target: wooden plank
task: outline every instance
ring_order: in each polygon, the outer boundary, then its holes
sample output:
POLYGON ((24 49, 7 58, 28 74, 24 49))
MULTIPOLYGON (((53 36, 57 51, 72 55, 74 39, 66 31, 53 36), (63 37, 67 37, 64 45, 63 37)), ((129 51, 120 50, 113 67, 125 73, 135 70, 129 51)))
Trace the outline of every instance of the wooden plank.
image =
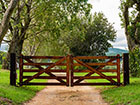
MULTIPOLYGON (((117 82, 120 83, 120 58, 118 58, 117 61, 117 82)), ((120 57, 119 53, 117 56, 120 57)))
POLYGON ((23 85, 43 85, 52 86, 50 85, 54 86, 55 84, 55 86, 66 85, 65 83, 44 83, 38 82, 40 83, 35 82, 31 82, 29 83, 23 83, 23 85))
MULTIPOLYGON (((46 66, 51 65, 56 63, 25 63, 22 65, 35 66, 41 66, 45 65, 46 66)), ((59 64, 56 65, 62 66, 66 66, 66 63, 61 63, 59 64)))
MULTIPOLYGON (((111 62, 107 63, 86 63, 87 65, 92 66, 100 66, 102 65, 106 66, 110 65, 111 66, 117 65, 117 63, 114 63, 111 62)), ((76 63, 74 63, 74 66, 82 66, 82 64, 76 63)))
MULTIPOLYGON (((101 69, 99 70, 96 71, 105 72, 117 72, 117 69, 101 69)), ((76 72, 92 72, 92 71, 87 69, 79 70, 81 69, 77 69, 73 71, 76 72)))
MULTIPOLYGON (((24 69, 23 72, 40 72, 40 70, 38 69, 34 70, 36 69, 24 69)), ((66 72, 66 70, 56 69, 51 69, 48 71, 53 72, 66 72)), ((43 68, 43 70, 44 70, 44 69, 43 68)))
MULTIPOLYGON (((35 78, 44 73, 44 72, 53 77, 56 77, 54 74, 51 73, 51 72, 49 72, 47 70, 51 69, 52 68, 56 65, 62 62, 65 60, 65 57, 61 59, 55 63, 46 68, 47 68, 39 72, 31 77, 31 78, 28 78, 27 80, 24 81, 24 83, 27 83, 35 78)), ((65 83, 65 81, 62 80, 62 79, 57 78, 58 81, 60 81, 61 83, 65 83)), ((43 69, 41 66, 36 66, 36 67, 39 67, 40 69, 43 69)), ((32 61, 28 59, 28 61, 30 61, 30 63, 34 63, 32 61)), ((27 59, 26 59, 27 60, 27 59)))
POLYGON ((64 58, 64 56, 23 56, 23 59, 60 59, 64 58))
POLYGON ((95 69, 94 69, 90 66, 81 61, 75 57, 72 59, 76 60, 76 61, 89 69, 98 74, 102 77, 106 79, 112 83, 116 83, 117 82, 112 79, 107 77, 105 77, 107 76, 103 74, 95 69))
MULTIPOLYGON (((117 72, 117 69, 102 69, 97 71, 104 72, 113 72, 111 73, 116 72, 117 72)), ((76 73, 80 72, 79 73, 83 72, 87 73, 92 71, 87 69, 79 70, 81 69, 77 69, 72 72, 78 72, 76 73)), ((40 70, 38 69, 34 70, 36 69, 24 69, 23 72, 40 72, 40 70)), ((58 69, 52 69, 48 71, 52 72, 66 72, 66 70, 58 69)))
MULTIPOLYGON (((66 84, 62 83, 39 83, 35 82, 32 82, 28 83, 25 84, 25 83, 22 85, 41 85, 54 86, 61 86, 62 84, 62 86, 66 84)), ((117 85, 119 84, 111 83, 74 83, 75 86, 84 86, 88 85, 86 86, 91 85, 110 85, 108 86, 113 85, 117 85)), ((121 84, 120 83, 120 85, 121 85, 121 84)))
MULTIPOLYGON (((106 79, 104 77, 98 76, 92 76, 88 77, 80 76, 75 76, 72 78, 77 79, 106 79)), ((116 79, 115 78, 117 79, 117 76, 105 76, 112 79, 116 79)))
POLYGON ((21 56, 19 60, 19 65, 20 75, 19 79, 21 85, 23 81, 23 61, 22 57, 24 56, 20 55, 21 56))
MULTIPOLYGON (((93 71, 89 73, 84 76, 90 76, 96 72, 93 71)), ((101 65, 103 66, 99 66, 99 67, 95 69, 98 70, 99 70, 103 68, 104 66, 105 68, 105 65, 101 65)), ((79 83, 85 79, 80 79, 76 81, 75 82, 75 83, 79 83)), ((117 59, 112 58, 114 59, 110 59, 109 61, 106 62, 108 63, 113 61, 117 59)))
MULTIPOLYGON (((116 83, 74 83, 75 86, 84 86, 88 85, 86 86, 91 85, 117 85, 118 87, 118 84, 116 83)), ((120 83, 119 85, 121 85, 120 83)))
MULTIPOLYGON (((64 76, 59 76, 55 77, 47 76, 41 76, 33 78, 36 79, 58 79, 56 78, 65 79, 68 77, 64 76)), ((31 78, 33 76, 23 76, 24 80, 26 78, 31 78)))
POLYGON ((114 57, 115 58, 117 56, 76 56, 77 59, 110 59, 112 57, 113 58, 114 57))
POLYGON ((23 72, 40 72, 42 70, 36 69, 37 70, 34 69, 24 69, 23 72))

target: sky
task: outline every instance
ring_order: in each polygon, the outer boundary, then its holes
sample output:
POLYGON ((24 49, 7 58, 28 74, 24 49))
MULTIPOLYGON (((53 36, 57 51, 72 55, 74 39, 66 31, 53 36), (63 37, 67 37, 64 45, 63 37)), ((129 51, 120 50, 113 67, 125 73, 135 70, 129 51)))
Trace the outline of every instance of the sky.
POLYGON ((124 29, 122 29, 120 24, 121 24, 120 18, 118 14, 119 14, 120 10, 119 11, 120 0, 89 0, 89 3, 92 4, 93 8, 91 11, 94 15, 94 12, 103 12, 106 17, 110 23, 114 23, 114 25, 113 25, 115 29, 117 32, 117 37, 116 41, 112 43, 113 47, 116 48, 127 49, 127 43, 124 31, 124 29))

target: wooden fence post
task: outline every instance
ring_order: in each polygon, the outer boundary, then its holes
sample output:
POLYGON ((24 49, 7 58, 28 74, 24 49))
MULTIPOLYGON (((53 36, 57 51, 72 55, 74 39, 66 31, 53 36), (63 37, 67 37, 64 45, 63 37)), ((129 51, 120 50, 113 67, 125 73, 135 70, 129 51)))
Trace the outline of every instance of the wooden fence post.
POLYGON ((10 56, 10 85, 16 86, 16 54, 15 53, 11 53, 10 56))
POLYGON ((130 83, 129 80, 129 53, 124 53, 123 56, 123 77, 124 85, 128 85, 130 83))

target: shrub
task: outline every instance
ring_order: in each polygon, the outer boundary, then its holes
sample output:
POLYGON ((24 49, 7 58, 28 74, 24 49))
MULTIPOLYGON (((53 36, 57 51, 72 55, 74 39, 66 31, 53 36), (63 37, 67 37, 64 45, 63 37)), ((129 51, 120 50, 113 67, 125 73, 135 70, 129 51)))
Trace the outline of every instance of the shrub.
POLYGON ((130 72, 131 76, 136 77, 140 77, 140 48, 136 47, 131 53, 130 51, 130 72))

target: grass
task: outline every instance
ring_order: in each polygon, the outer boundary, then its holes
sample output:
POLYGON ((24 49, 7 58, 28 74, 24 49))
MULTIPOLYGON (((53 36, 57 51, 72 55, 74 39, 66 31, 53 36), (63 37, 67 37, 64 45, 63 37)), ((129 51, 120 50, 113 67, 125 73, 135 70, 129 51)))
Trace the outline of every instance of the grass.
MULTIPOLYGON (((26 86, 18 87, 10 86, 9 83, 10 79, 9 81, 9 73, 11 73, 7 70, 0 70, 0 97, 3 97, 8 99, 12 101, 14 103, 12 104, 18 105, 22 104, 24 102, 29 100, 33 97, 35 96, 36 92, 37 92, 44 88, 44 86, 26 86)), ((2 103, 1 101, 0 103, 2 103)))
POLYGON ((127 104, 132 105, 140 105, 140 78, 131 78, 130 81, 130 85, 118 87, 116 88, 117 87, 112 88, 108 87, 109 88, 103 88, 102 93, 101 93, 103 97, 103 99, 104 99, 112 105, 129 105, 127 104))

